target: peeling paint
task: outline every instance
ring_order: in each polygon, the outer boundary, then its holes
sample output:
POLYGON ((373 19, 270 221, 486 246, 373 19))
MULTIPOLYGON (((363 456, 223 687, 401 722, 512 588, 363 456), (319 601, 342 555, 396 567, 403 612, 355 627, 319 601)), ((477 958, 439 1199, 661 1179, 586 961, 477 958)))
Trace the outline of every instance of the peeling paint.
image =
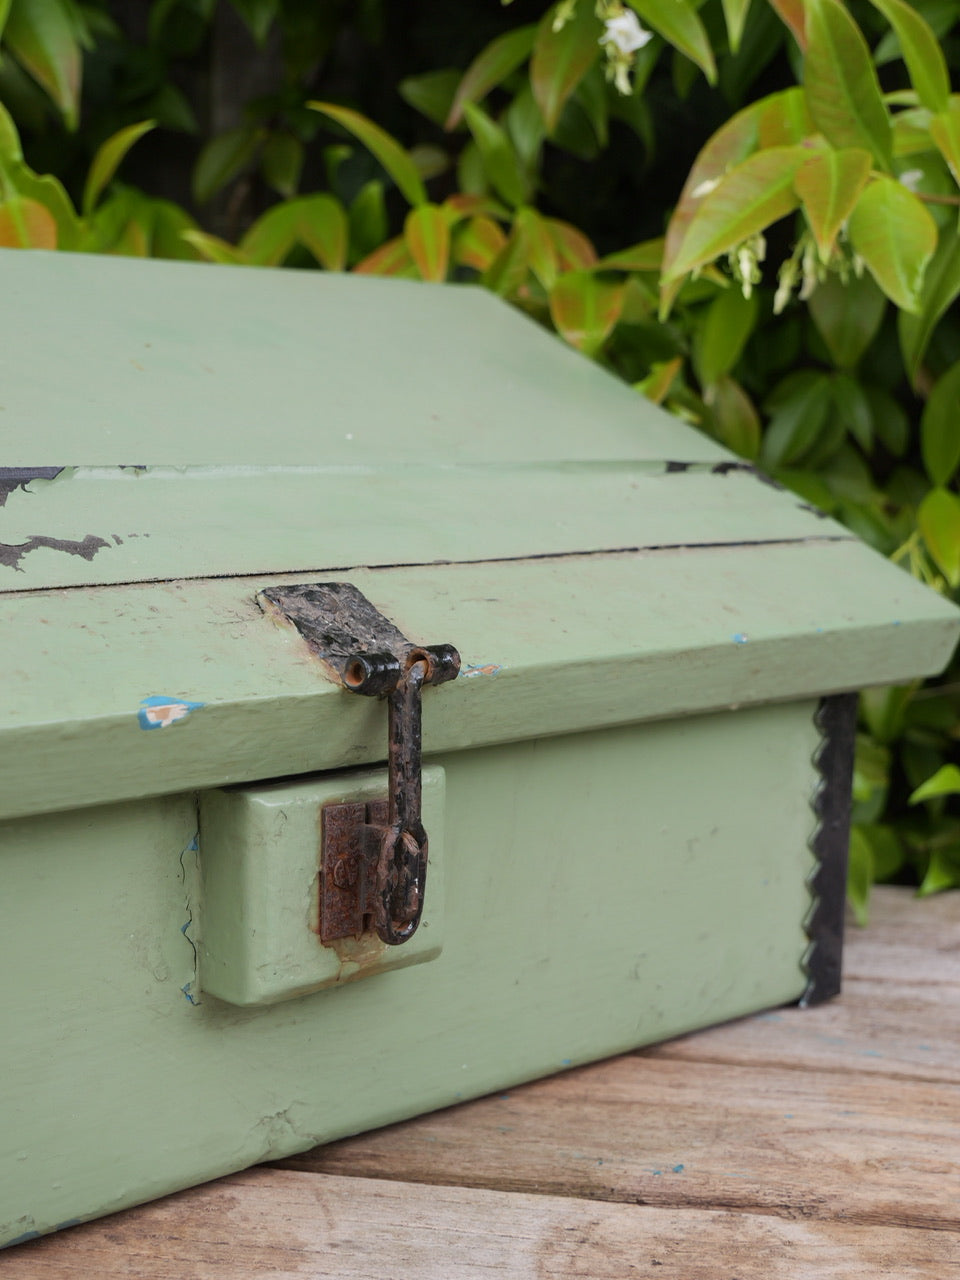
POLYGON ((20 488, 26 491, 28 484, 34 479, 53 480, 65 469, 61 467, 33 467, 31 468, 0 468, 0 507, 4 506, 7 498, 15 489, 20 488))
POLYGON ((203 702, 194 702, 163 695, 153 695, 142 699, 138 713, 139 726, 145 730, 164 728, 184 719, 192 712, 205 706, 203 702))
POLYGON ((75 541, 39 535, 31 536, 27 541, 17 544, 8 544, 0 543, 0 565, 22 572, 20 561, 28 554, 41 548, 46 548, 77 556, 91 562, 100 550, 111 545, 108 541, 89 533, 80 541, 75 541))
POLYGON ((477 676, 485 675, 492 676, 497 674, 504 669, 502 665, 493 663, 482 665, 472 665, 461 669, 460 676, 461 679, 477 676))

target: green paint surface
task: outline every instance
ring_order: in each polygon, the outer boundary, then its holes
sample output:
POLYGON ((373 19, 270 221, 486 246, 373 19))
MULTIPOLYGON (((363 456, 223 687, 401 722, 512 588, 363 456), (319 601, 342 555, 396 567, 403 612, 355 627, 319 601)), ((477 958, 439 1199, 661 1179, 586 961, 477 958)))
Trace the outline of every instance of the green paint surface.
POLYGON ((269 1158, 800 996, 813 818, 807 802, 815 785, 812 702, 439 755, 446 777, 445 947, 436 960, 263 1008, 242 1010, 203 994, 194 959, 204 944, 195 798, 182 795, 5 823, 0 838, 4 893, 0 904, 0 964, 16 978, 0 990, 0 1024, 17 1032, 0 1039, 3 1123, 0 1127, 0 1240, 109 1211, 269 1158))

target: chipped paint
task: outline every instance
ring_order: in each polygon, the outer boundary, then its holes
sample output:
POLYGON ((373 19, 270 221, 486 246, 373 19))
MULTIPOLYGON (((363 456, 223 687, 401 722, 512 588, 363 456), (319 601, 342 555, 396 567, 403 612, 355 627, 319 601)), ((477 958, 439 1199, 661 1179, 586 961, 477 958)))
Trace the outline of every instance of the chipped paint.
POLYGON ((110 546, 109 541, 89 533, 81 541, 76 541, 39 535, 35 535, 18 544, 0 544, 0 565, 22 572, 20 561, 30 553, 42 548, 46 548, 77 556, 89 562, 104 548, 110 546))
POLYGON ((489 663, 482 665, 473 665, 462 668, 460 674, 460 679, 483 675, 492 676, 497 674, 503 670, 502 664, 489 663))
POLYGON ((736 633, 731 637, 734 644, 742 645, 748 643, 748 638, 746 634, 742 633, 736 633))
POLYGON ((184 719, 194 711, 205 706, 203 702, 195 702, 162 695, 154 695, 142 699, 138 713, 138 720, 141 728, 145 730, 164 728, 184 719))

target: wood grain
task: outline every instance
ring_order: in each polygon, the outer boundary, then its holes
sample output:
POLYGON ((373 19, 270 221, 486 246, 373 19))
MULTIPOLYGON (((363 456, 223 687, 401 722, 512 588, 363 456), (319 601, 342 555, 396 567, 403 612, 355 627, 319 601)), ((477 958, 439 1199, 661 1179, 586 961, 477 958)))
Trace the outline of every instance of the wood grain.
POLYGON ((222 1180, 198 1192, 188 1192, 9 1251, 3 1257, 3 1280, 118 1280, 132 1276, 147 1280, 432 1280, 551 1280, 555 1278, 692 1280, 948 1280, 960 1274, 956 1237, 944 1232, 877 1228, 870 1230, 835 1221, 789 1220, 763 1215, 597 1203, 577 1199, 259 1170, 222 1180))
POLYGON ((438 1184, 445 1183, 665 1206, 712 1207, 877 1224, 960 1229, 960 1086, 774 1067, 764 1068, 627 1056, 296 1156, 284 1163, 286 1168, 438 1184))

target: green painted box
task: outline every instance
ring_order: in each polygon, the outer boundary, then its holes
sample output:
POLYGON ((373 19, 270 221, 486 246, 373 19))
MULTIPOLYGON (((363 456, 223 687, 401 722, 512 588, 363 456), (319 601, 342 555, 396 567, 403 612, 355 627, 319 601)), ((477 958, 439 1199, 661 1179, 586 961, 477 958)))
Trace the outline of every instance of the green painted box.
POLYGON ((3 476, 0 491, 0 609, 5 697, 0 726, 0 946, 6 978, 0 997, 0 1241, 7 1243, 364 1129, 782 1002, 823 998, 837 990, 853 706, 850 691, 940 670, 959 635, 957 611, 849 535, 480 290, 336 276, 3 251, 3 476), (414 645, 455 644, 463 662, 458 679, 423 691, 423 817, 431 840, 423 920, 410 941, 388 946, 371 931, 325 943, 320 934, 321 832, 330 803, 366 806, 387 795, 387 713, 382 699, 357 697, 264 591, 327 582, 351 584, 414 645))

